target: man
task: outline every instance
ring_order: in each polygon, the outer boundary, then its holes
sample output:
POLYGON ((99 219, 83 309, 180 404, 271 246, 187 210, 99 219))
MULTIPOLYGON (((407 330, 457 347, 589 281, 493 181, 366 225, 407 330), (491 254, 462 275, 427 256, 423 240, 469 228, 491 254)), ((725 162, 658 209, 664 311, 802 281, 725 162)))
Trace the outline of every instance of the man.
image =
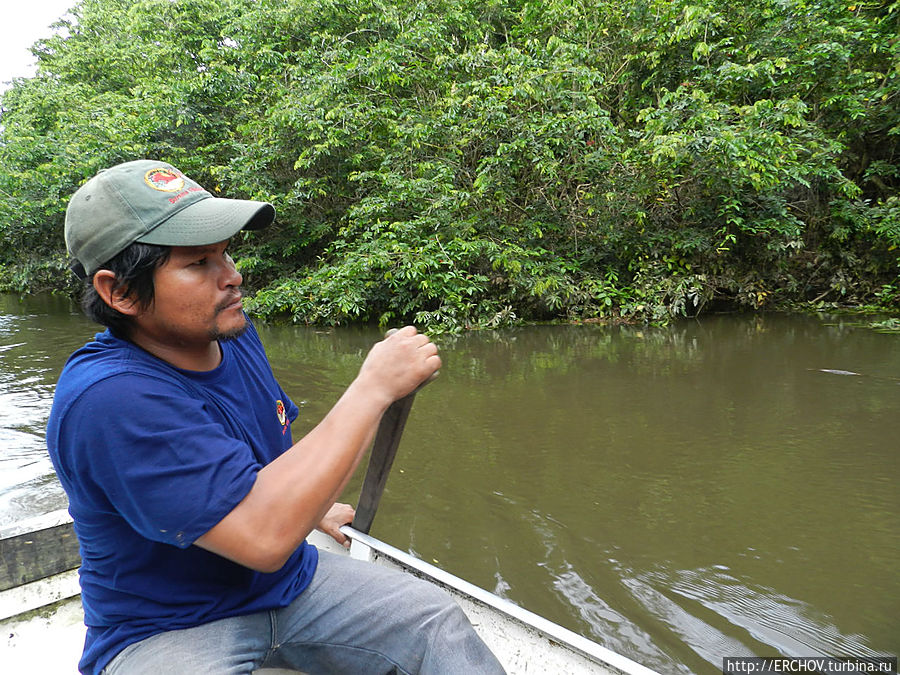
POLYGON ((456 605, 429 585, 349 558, 318 551, 304 540, 315 526, 346 544, 338 528, 352 520, 353 508, 335 502, 358 465, 387 406, 433 375, 441 365, 436 346, 410 326, 373 346, 354 381, 319 425, 294 444, 289 427, 299 411, 275 380, 258 337, 242 309, 239 275, 227 251, 230 238, 242 229, 263 229, 275 218, 270 204, 216 198, 167 163, 140 159, 100 172, 73 195, 66 214, 66 239, 76 273, 86 279, 85 311, 108 329, 70 357, 58 383, 46 434, 50 455, 68 498, 82 552, 81 583, 87 633, 80 669, 85 673, 248 673, 267 664, 314 673, 495 673, 503 670, 456 605))

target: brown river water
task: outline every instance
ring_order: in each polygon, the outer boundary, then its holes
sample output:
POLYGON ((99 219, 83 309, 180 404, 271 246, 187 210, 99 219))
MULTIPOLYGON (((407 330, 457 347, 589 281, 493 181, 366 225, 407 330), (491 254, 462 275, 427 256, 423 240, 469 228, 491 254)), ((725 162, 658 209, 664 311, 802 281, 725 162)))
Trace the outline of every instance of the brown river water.
MULTIPOLYGON (((724 656, 898 655, 900 645, 900 335, 877 333, 849 317, 711 316, 666 327, 543 326, 438 338, 445 364, 440 378, 417 396, 372 534, 546 617, 662 673, 718 673, 724 656)), ((0 525, 66 506, 42 442, 55 381, 68 354, 97 331, 67 300, 0 296, 0 525)), ((260 332, 283 388, 302 407, 294 438, 315 425, 349 382, 379 332, 376 328, 323 329, 260 325, 260 332)), ((362 481, 362 470, 348 488, 345 501, 355 503, 362 481)))

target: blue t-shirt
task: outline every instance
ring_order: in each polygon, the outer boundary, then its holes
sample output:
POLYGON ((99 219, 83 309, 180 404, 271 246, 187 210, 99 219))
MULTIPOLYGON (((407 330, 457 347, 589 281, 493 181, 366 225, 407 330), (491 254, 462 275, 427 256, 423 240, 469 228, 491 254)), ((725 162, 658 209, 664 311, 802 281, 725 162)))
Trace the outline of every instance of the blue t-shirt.
POLYGON ((56 472, 67 494, 82 557, 80 577, 87 635, 79 668, 85 673, 99 673, 122 648, 157 633, 199 625, 214 620, 288 605, 308 586, 316 567, 317 549, 304 543, 277 573, 261 574, 191 544, 223 518, 248 494, 260 470, 292 445, 290 425, 299 412, 276 381, 252 323, 242 337, 221 343, 222 361, 216 369, 204 373, 181 370, 106 331, 72 355, 60 376, 48 424, 47 444, 56 472))

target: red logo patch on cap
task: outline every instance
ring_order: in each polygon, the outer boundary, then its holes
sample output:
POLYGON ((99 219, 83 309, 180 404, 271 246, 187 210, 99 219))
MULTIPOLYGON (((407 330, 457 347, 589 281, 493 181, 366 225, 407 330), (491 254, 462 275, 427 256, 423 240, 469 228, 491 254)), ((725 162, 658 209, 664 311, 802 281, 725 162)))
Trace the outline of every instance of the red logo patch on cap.
POLYGON ((183 176, 176 171, 164 168, 157 168, 147 171, 144 178, 145 182, 151 187, 157 190, 167 192, 176 192, 184 188, 185 184, 183 176))

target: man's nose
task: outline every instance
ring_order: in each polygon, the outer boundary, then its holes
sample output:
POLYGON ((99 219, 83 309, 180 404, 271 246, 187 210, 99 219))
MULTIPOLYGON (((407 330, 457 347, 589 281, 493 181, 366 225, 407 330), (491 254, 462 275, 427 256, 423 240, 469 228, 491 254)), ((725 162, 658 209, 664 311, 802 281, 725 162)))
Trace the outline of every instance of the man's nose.
POLYGON ((237 270, 232 258, 226 254, 224 261, 224 268, 222 276, 223 286, 226 287, 240 286, 243 280, 241 274, 237 270))

